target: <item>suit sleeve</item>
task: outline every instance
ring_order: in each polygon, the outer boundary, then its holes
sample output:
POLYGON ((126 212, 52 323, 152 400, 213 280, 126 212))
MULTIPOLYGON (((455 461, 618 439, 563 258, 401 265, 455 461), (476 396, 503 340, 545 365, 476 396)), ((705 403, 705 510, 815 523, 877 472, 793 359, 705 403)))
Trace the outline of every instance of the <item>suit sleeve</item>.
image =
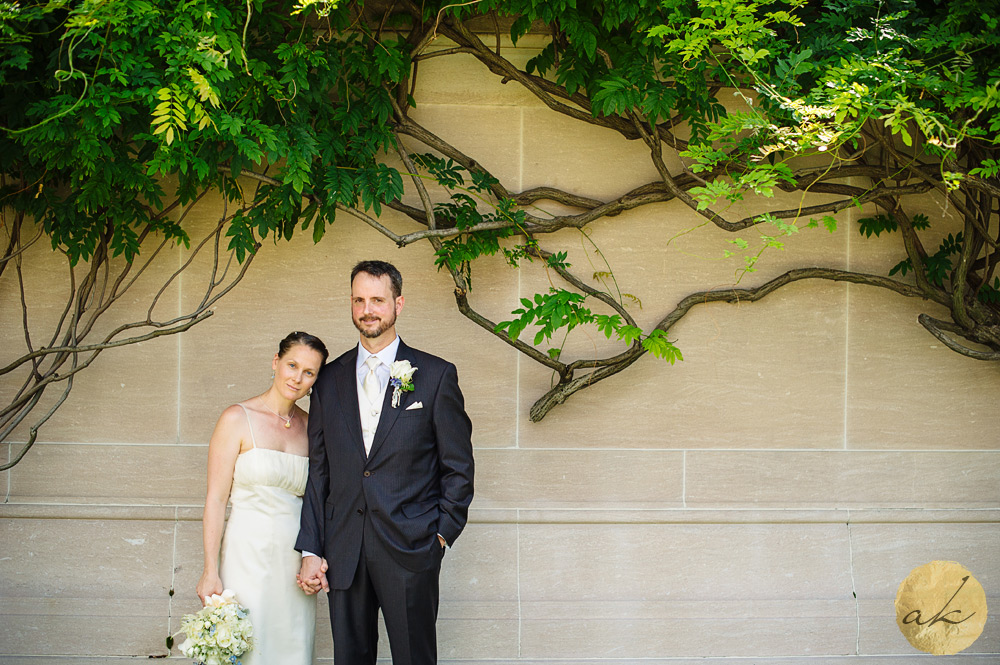
POLYGON ((329 491, 329 471, 323 429, 323 414, 321 390, 315 385, 311 396, 308 426, 309 452, 309 465, 308 478, 303 500, 300 522, 300 531, 294 548, 299 551, 307 551, 320 556, 325 556, 325 506, 329 491))
POLYGON ((472 425, 464 407, 464 399, 458 385, 456 366, 449 363, 445 368, 433 408, 433 421, 437 444, 440 469, 440 511, 438 532, 449 545, 453 544, 466 525, 469 507, 473 497, 474 460, 471 439, 472 425))

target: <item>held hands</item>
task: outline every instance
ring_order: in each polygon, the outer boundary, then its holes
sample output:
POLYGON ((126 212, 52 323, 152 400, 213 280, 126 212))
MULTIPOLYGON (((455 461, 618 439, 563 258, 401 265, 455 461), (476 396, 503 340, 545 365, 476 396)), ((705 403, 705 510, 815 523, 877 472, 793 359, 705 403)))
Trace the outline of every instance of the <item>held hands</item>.
MULTIPOLYGON (((322 590, 329 591, 329 585, 325 574, 328 569, 328 564, 325 558, 314 556, 303 556, 299 572, 296 576, 296 582, 303 592, 311 596, 322 590)), ((443 537, 438 535, 438 541, 443 550, 448 545, 443 537)), ((221 590, 221 581, 219 586, 221 590)))
POLYGON ((297 583, 304 593, 311 595, 318 593, 321 589, 325 591, 329 591, 329 585, 325 574, 328 569, 327 561, 323 558, 315 556, 304 556, 301 563, 300 571, 296 576, 297 583))
POLYGON ((215 594, 222 594, 223 590, 223 585, 217 571, 205 570, 202 575, 196 587, 196 592, 204 607, 207 598, 215 594))

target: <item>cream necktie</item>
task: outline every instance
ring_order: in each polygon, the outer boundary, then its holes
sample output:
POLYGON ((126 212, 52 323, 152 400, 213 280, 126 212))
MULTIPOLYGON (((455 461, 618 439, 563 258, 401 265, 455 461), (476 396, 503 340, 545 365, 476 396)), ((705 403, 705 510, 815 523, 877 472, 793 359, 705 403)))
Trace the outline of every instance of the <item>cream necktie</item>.
POLYGON ((363 381, 362 387, 368 400, 373 407, 378 408, 382 405, 380 400, 381 390, 380 382, 376 373, 376 368, 382 363, 376 355, 370 355, 366 361, 369 371, 363 381))

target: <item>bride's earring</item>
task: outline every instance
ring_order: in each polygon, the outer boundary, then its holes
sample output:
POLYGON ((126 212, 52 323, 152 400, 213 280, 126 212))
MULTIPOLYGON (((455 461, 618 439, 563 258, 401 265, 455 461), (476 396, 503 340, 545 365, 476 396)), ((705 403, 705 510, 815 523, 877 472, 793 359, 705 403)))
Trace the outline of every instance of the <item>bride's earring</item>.
POLYGON ((271 379, 273 380, 275 377, 275 373, 276 372, 272 371, 271 379))

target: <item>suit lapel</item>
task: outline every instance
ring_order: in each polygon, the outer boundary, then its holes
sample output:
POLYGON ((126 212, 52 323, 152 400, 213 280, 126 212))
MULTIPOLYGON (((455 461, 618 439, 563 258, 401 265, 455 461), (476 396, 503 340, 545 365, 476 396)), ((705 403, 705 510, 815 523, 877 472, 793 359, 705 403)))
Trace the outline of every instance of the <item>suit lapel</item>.
POLYGON ((365 455, 363 439, 361 431, 360 414, 359 409, 356 370, 357 350, 345 357, 341 365, 337 367, 335 378, 339 400, 339 405, 344 414, 345 420, 348 426, 350 438, 355 442, 362 456, 365 455))
MULTIPOLYGON (((400 413, 405 407, 405 393, 401 394, 400 402, 395 409, 391 405, 392 395, 394 388, 390 383, 386 389, 383 401, 381 414, 368 458, 372 459, 387 437, 400 413)), ((412 365, 416 362, 411 350, 400 340, 396 355, 396 361, 408 360, 412 365)), ((419 379, 414 375, 414 381, 419 379)))

